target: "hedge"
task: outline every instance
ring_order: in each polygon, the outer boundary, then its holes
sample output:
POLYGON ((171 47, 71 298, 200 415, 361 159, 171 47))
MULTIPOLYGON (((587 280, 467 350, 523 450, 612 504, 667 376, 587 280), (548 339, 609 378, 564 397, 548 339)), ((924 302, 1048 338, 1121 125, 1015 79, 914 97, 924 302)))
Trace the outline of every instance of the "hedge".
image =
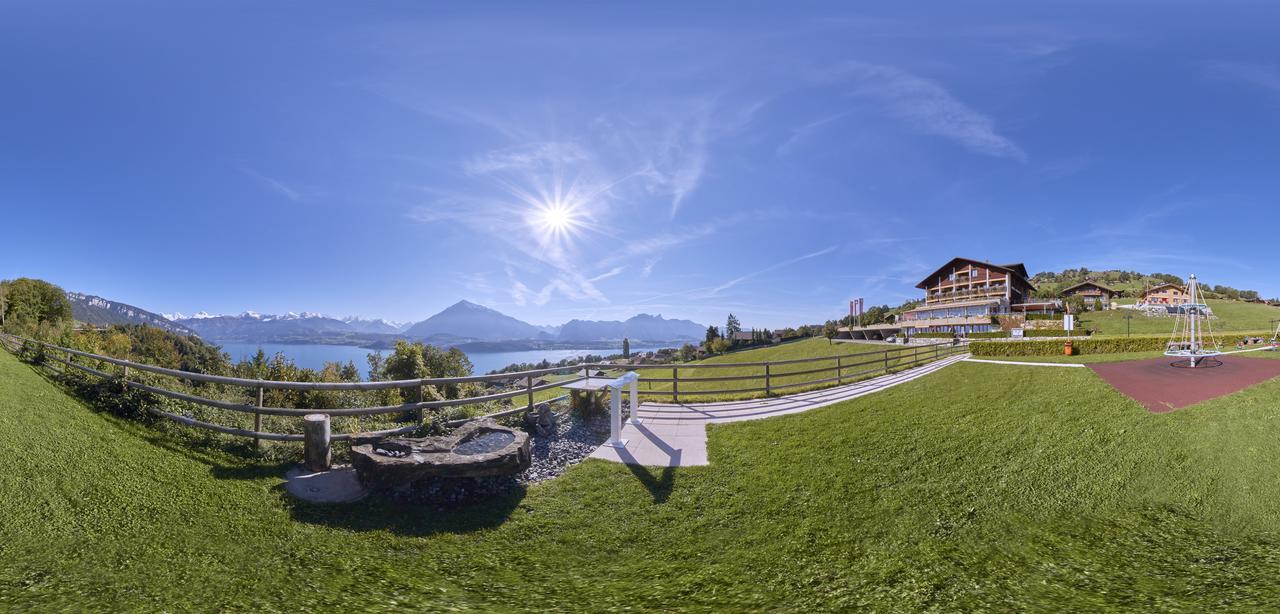
MULTIPOLYGON (((1060 329, 1024 329, 1024 337, 1068 337, 1067 331, 1060 329)), ((1071 337, 1077 337, 1092 335, 1092 331, 1084 330, 1082 331, 1072 331, 1071 337)))
POLYGON ((1063 320, 1063 314, 1044 314, 1030 313, 1025 316, 1025 320, 1063 320))
POLYGON ((955 336, 953 332, 921 332, 909 335, 913 338, 928 338, 951 339, 955 336))
POLYGON ((988 332, 976 332, 966 333, 966 337, 971 339, 994 338, 1006 338, 1010 337, 1010 333, 1007 331, 992 331, 988 332))
MULTIPOLYGON (((1155 336, 1112 337, 1079 339, 1073 340, 1074 354, 1103 354, 1141 352, 1159 352, 1165 350, 1170 339, 1168 335, 1155 336)), ((976 341, 969 344, 970 352, 975 356, 1017 357, 1022 356, 1045 356, 1062 355, 1064 340, 1033 340, 1031 341, 1007 342, 976 341)), ((1258 335, 1235 334, 1218 337, 1225 351, 1233 350, 1236 343, 1247 337, 1258 335)))

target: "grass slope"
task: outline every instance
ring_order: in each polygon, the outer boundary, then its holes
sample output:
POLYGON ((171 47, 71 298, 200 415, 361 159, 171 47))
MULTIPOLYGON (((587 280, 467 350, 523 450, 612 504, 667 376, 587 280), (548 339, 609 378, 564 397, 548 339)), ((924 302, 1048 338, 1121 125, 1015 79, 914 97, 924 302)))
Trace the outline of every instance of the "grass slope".
POLYGON ((589 461, 556 480, 490 506, 446 512, 372 502, 347 508, 298 507, 280 494, 280 467, 253 467, 219 454, 174 448, 142 427, 88 411, 8 354, 0 354, 0 581, 0 610, 263 610, 628 609, 699 610, 1146 609, 1265 608, 1280 605, 1280 474, 1280 381, 1167 415, 1151 415, 1085 370, 962 364, 885 392, 831 407, 777 419, 711 427, 709 467, 660 471, 589 461))
MULTIPOLYGON (((679 391, 683 393, 695 391, 712 393, 718 391, 763 387, 764 367, 731 367, 698 369, 696 365, 769 362, 813 358, 832 358, 830 360, 771 367, 770 379, 773 386, 783 386, 836 377, 837 356, 848 356, 856 354, 881 353, 887 350, 903 351, 902 346, 861 343, 832 343, 822 337, 726 354, 681 365, 679 391), (709 382, 683 381, 688 378, 733 377, 731 376, 754 376, 762 379, 751 380, 709 382), (788 374, 811 370, 818 372, 793 375, 788 374)), ((644 382, 644 378, 671 378, 671 369, 640 370, 642 378, 641 392, 649 390, 671 390, 671 384, 663 382, 644 382)), ((764 397, 764 392, 746 393, 699 394, 682 397, 682 401, 705 401, 764 397)), ((780 388, 773 394, 787 394, 836 384, 830 383, 817 386, 780 388)), ((842 373, 846 375, 875 368, 883 363, 846 368, 842 373)), ((861 356, 845 359, 844 364, 848 365, 875 360, 878 356, 861 356)), ((905 348, 905 354, 894 354, 888 363, 891 368, 903 362, 897 356, 910 356, 915 348, 905 348)), ((671 396, 653 396, 654 400, 670 402, 671 396)), ((920 349, 920 358, 932 352, 920 349)), ((848 384, 858 378, 844 380, 848 384)))
MULTIPOLYGON (((1219 318, 1211 322, 1214 331, 1225 332, 1273 332, 1276 327, 1275 321, 1280 319, 1280 309, 1266 305, 1235 301, 1210 300, 1205 301, 1219 318)), ((1130 312, 1126 310, 1106 310, 1098 312, 1089 312, 1083 315, 1080 326, 1094 330, 1103 335, 1126 335, 1126 322, 1122 317, 1130 312)), ((1130 322, 1132 335, 1170 334, 1174 325, 1174 319, 1165 317, 1148 317, 1135 314, 1130 322)))

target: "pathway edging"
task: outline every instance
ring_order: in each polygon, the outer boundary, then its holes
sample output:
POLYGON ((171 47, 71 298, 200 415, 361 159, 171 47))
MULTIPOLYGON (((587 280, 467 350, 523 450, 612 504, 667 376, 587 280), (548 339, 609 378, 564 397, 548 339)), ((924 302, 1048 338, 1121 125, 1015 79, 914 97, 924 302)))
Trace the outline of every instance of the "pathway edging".
POLYGON ((741 401, 677 404, 657 403, 642 403, 639 409, 640 424, 627 421, 622 430, 622 438, 629 441, 623 450, 602 445, 590 457, 626 464, 669 467, 707 465, 706 424, 759 419, 802 412, 871 394, 924 376, 966 359, 969 354, 961 354, 899 372, 836 387, 772 398, 741 401))

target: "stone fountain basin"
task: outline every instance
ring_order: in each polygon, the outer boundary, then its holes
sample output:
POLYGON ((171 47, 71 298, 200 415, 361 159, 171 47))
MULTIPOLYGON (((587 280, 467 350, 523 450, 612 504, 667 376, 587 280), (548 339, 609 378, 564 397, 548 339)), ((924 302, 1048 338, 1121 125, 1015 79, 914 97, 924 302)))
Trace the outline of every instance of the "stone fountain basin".
POLYGON ((510 475, 522 472, 531 465, 531 457, 528 433, 501 426, 491 421, 477 421, 466 424, 448 436, 417 438, 394 437, 369 440, 360 439, 351 449, 352 463, 362 484, 373 490, 387 489, 428 478, 471 478, 510 475))

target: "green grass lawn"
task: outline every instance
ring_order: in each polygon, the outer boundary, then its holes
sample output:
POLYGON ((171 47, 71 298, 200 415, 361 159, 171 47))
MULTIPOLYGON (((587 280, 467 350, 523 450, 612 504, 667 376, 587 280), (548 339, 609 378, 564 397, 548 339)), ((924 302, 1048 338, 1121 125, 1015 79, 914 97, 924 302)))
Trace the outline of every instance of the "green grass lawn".
MULTIPOLYGON (((1280 309, 1266 305, 1227 300, 1210 300, 1205 301, 1219 318, 1210 322, 1214 331, 1225 332, 1274 332, 1276 328, 1275 320, 1280 320, 1280 309)), ((1122 309, 1090 312, 1083 315, 1079 326, 1095 330, 1097 335, 1126 335, 1126 322, 1122 317, 1132 312, 1122 309)), ((1148 317, 1136 313, 1129 323, 1133 335, 1170 334, 1174 325, 1174 319, 1170 317, 1148 317)))
POLYGON ((1271 609, 1280 604, 1280 381, 1165 415, 1150 414, 1085 370, 960 364, 888 391, 802 414, 710 428, 710 466, 672 470, 635 468, 589 460, 556 480, 486 506, 447 512, 375 502, 327 509, 294 504, 280 490, 282 467, 251 465, 218 452, 180 447, 159 432, 85 409, 10 354, 0 356, 0 611, 307 610, 788 610, 1140 610, 1271 609))
MULTIPOLYGON (((765 397, 764 392, 748 393, 716 393, 720 391, 763 387, 764 368, 755 366, 698 368, 699 365, 770 362, 812 358, 828 358, 828 360, 771 367, 770 380, 772 386, 782 386, 837 377, 837 356, 846 357, 842 364, 849 365, 871 361, 877 363, 845 368, 841 373, 847 375, 880 367, 879 356, 849 357, 855 354, 881 353, 887 350, 894 351, 888 363, 891 369, 909 360, 911 355, 918 348, 880 344, 848 342, 834 343, 821 337, 801 341, 730 353, 691 363, 681 364, 679 390, 682 394, 694 391, 707 393, 682 396, 681 401, 706 401, 765 397), (729 377, 750 376, 760 378, 751 380, 703 382, 684 380, 695 378, 729 377), (796 373, 811 370, 818 371, 813 373, 796 373)), ((671 368, 641 369, 641 393, 648 391, 670 391, 673 385, 665 382, 645 382, 643 378, 672 378, 671 368)), ((774 394, 787 394, 836 385, 829 383, 816 386, 795 386, 778 388, 774 394)), ((652 400, 670 402, 671 395, 652 395, 652 400)), ((933 349, 918 349, 919 357, 932 356, 933 349)), ((845 384, 862 378, 847 378, 845 384)), ((877 375, 873 372, 863 378, 877 375)))

